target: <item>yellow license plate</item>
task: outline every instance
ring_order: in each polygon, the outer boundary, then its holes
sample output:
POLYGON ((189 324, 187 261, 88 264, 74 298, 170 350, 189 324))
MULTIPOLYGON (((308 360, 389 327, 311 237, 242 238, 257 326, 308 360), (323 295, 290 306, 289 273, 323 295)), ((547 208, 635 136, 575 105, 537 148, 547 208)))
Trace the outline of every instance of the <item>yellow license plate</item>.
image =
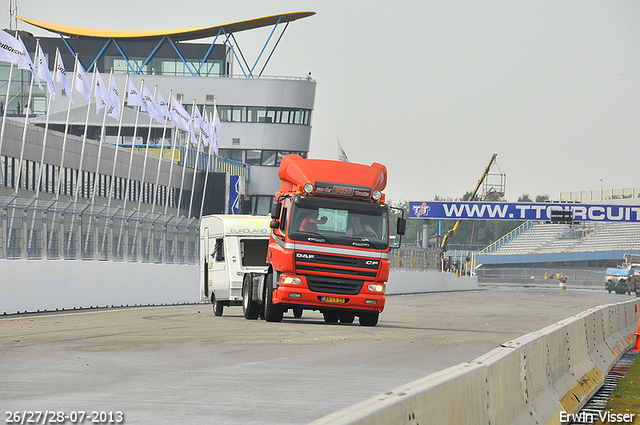
POLYGON ((322 301, 332 303, 346 303, 346 299, 345 298, 331 297, 322 297, 322 301))

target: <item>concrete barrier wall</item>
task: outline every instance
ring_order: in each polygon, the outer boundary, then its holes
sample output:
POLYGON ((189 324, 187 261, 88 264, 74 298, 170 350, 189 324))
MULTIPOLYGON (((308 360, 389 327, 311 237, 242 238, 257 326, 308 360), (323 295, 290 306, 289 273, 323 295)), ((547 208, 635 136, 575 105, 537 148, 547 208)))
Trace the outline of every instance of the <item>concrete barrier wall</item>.
POLYGON ((191 303, 199 301, 198 277, 198 266, 190 265, 112 262, 61 260, 0 260, 0 314, 11 314, 21 312, 34 312, 110 306, 155 305, 170 304, 191 303))
MULTIPOLYGON (((199 282, 198 265, 159 264, 130 262, 64 260, 0 260, 0 314, 63 310, 110 306, 154 305, 189 303, 199 302, 199 282)), ((478 289, 477 277, 459 277, 451 273, 415 272, 391 272, 388 294, 400 294, 424 292, 465 290, 478 289)))
POLYGON ((398 294, 453 291, 468 290, 478 290, 478 278, 475 276, 471 277, 467 276, 458 276, 454 273, 425 272, 409 271, 391 271, 387 287, 387 294, 398 294))
POLYGON ((543 329, 510 341, 471 362, 461 364, 413 382, 310 423, 316 425, 401 423, 410 425, 424 423, 508 425, 560 424, 561 412, 577 413, 604 382, 604 378, 615 363, 636 341, 632 334, 637 328, 640 315, 638 308, 639 300, 629 300, 624 302, 594 308, 543 329))

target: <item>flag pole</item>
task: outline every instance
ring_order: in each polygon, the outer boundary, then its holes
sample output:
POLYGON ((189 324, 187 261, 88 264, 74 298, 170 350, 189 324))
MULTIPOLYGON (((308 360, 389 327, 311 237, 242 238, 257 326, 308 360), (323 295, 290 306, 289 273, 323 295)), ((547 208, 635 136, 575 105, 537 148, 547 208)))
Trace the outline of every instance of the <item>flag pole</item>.
MULTIPOLYGON (((134 126, 132 140, 127 177, 125 189, 123 208, 123 212, 122 214, 124 219, 126 215, 126 208, 128 201, 131 184, 130 180, 133 160, 133 154, 138 125, 139 121, 140 107, 138 104, 134 126)), ((124 221, 123 224, 120 228, 118 239, 117 249, 119 250, 120 245, 123 231, 124 227, 124 221)), ((142 80, 141 85, 141 92, 144 86, 144 80, 142 80)), ((129 241, 124 241, 127 243, 129 241)))
MULTIPOLYGON (((168 182, 167 187, 169 192, 171 188, 172 173, 174 166, 175 161, 174 159, 175 155, 175 151, 177 143, 177 139, 178 127, 174 126, 172 138, 173 139, 170 166, 168 182)), ((166 217, 168 211, 169 199, 167 199, 167 202, 165 202, 164 214, 166 217)), ((168 193, 168 197, 171 195, 168 193)), ((171 102, 173 99, 171 97, 171 102)), ((175 193, 174 196, 175 199, 175 193)))
MULTIPOLYGON (((91 205, 93 206, 98 185, 99 165, 100 167, 101 155, 103 146, 106 132, 106 121, 107 111, 109 106, 105 107, 105 108, 102 126, 101 129, 101 135, 99 144, 98 153, 96 164, 96 171, 94 177, 94 183, 92 192, 91 197, 91 205)), ((113 68, 111 68, 108 86, 110 91, 111 84, 113 77, 113 68)))
MULTIPOLYGON (((149 144, 152 130, 152 126, 154 119, 149 113, 149 126, 147 138, 144 158, 143 163, 143 168, 141 182, 142 187, 144 191, 145 182, 144 181, 146 173, 146 168, 148 156, 149 144)), ((138 213, 141 211, 142 196, 140 196, 138 202, 138 213)), ((157 85, 155 85, 153 96, 154 100, 157 93, 157 85)))
POLYGON ((195 187, 196 176, 198 168, 198 164, 200 151, 200 147, 202 142, 202 130, 201 130, 199 135, 197 148, 196 153, 196 157, 195 161, 194 168, 192 183, 190 200, 188 218, 191 218, 191 214, 194 195, 195 187))
MULTIPOLYGON (((90 109, 91 104, 90 101, 87 105, 87 107, 83 137, 81 148, 81 152, 79 165, 75 181, 75 187, 71 187, 74 194, 73 210, 72 217, 75 217, 77 209, 77 202, 80 183, 80 178, 82 174, 82 170, 88 130, 88 123, 90 115, 90 109)), ((73 232, 69 232, 68 242, 67 246, 67 250, 70 250, 72 241, 73 232)), ((94 62, 94 72, 92 82, 92 87, 95 83, 96 76, 97 70, 97 62, 94 62)), ((55 72, 59 72, 58 68, 55 72)), ((106 109, 105 111, 105 119, 106 117, 106 109)), ((69 99, 70 104, 72 99, 69 99)), ((78 255, 82 255, 79 252, 78 255)), ((81 240, 81 234, 80 237, 81 240)))
MULTIPOLYGON (((26 139, 27 129, 33 89, 33 85, 35 77, 33 73, 32 73, 30 81, 29 92, 27 104, 25 111, 25 118, 22 137, 21 144, 21 149, 17 173, 15 188, 14 194, 17 195, 22 177, 22 172, 24 156, 24 151, 26 143, 26 139)), ((40 40, 36 38, 36 55, 38 50, 40 40)), ((28 176, 25 180, 25 186, 29 186, 28 185, 28 176)), ((28 190, 28 187, 26 187, 23 189, 28 190)))
MULTIPOLYGON (((162 165, 163 155, 164 142, 166 134, 167 126, 167 120, 165 116, 163 128, 161 148, 159 156, 158 168, 157 169, 155 182, 154 189, 155 187, 154 194, 154 199, 152 205, 152 214, 153 214, 157 201, 158 203, 159 185, 159 180, 161 165, 162 165)), ((172 93, 172 88, 169 94, 169 99, 171 99, 172 93)))
MULTIPOLYGON (((5 100, 5 104, 3 110, 3 115, 2 124, 0 128, 0 155, 2 152, 2 144, 3 146, 5 127, 9 98, 11 82, 13 74, 13 68, 15 64, 11 63, 9 73, 6 95, 5 100)), ((5 173, 0 173, 0 182, 5 186, 4 177, 5 173)))
MULTIPOLYGON (((35 197, 37 197, 39 193, 41 184, 44 165, 44 158, 46 150, 49 124, 50 112, 51 108, 52 96, 49 92, 49 97, 47 103, 47 111, 45 125, 44 129, 42 150, 37 183, 38 190, 35 197)), ((54 62, 55 64, 57 61, 57 57, 59 53, 59 49, 57 47, 54 62)), ((77 57, 74 66, 74 74, 75 72, 75 68, 77 65, 77 57)))
MULTIPOLYGON (((72 103, 70 99, 68 99, 68 105, 63 138, 62 150, 60 166, 58 172, 58 177, 56 183, 55 199, 57 202, 59 195, 60 188, 62 177, 62 173, 64 164, 65 152, 66 143, 68 138, 68 131, 70 115, 71 107, 72 103)), ((76 60, 79 66, 80 64, 78 57, 76 53, 76 60)), ((91 105, 91 101, 89 98, 88 105, 88 109, 91 105)), ((58 71, 56 65, 56 74, 58 71)), ((94 70, 94 79, 95 77, 95 68, 94 70)), ((75 76, 74 79, 75 82, 75 76)), ((93 81, 92 84, 93 87, 93 81)))
MULTIPOLYGON (((83 137, 81 151, 79 166, 78 171, 76 178, 76 183, 74 193, 74 213, 77 205, 78 192, 79 192, 80 177, 82 174, 82 169, 86 144, 88 129, 88 123, 90 115, 90 102, 87 107, 83 137)), ((97 70, 97 63, 94 63, 94 77, 92 85, 96 84, 95 83, 95 77, 97 70)), ((105 108, 103 120, 103 128, 106 118, 106 108, 105 108)))
MULTIPOLYGON (((188 138, 185 144, 185 153, 183 163, 183 167, 181 181, 178 204, 177 207, 176 216, 178 216, 180 212, 181 203, 183 192, 183 187, 186 165, 188 157, 189 148, 190 140, 192 139, 188 138)), ((194 113, 196 105, 196 98, 193 101, 190 125, 194 117, 194 113)), ((195 167, 194 170, 195 172, 195 167)))
MULTIPOLYGON (((123 117, 125 108, 126 95, 123 95, 121 103, 120 115, 117 134, 116 139, 115 150, 113 162, 111 178, 109 184, 109 189, 107 195, 108 200, 107 203, 107 211, 106 216, 109 217, 111 204, 112 200, 115 196, 114 192, 115 182, 115 174, 118 155, 120 148, 120 141, 123 117)), ((104 244, 108 230, 108 223, 105 223, 105 238, 103 238, 103 245, 102 249, 104 252, 104 244)), ((126 91, 128 86, 129 80, 129 72, 126 75, 124 86, 126 91)))
POLYGON ((205 167, 205 176, 201 204, 198 217, 202 218, 204 206, 209 171, 211 159, 211 154, 213 149, 213 145, 214 133, 211 129, 211 117, 209 122, 210 128, 211 138, 208 147, 208 154, 206 163, 205 167))

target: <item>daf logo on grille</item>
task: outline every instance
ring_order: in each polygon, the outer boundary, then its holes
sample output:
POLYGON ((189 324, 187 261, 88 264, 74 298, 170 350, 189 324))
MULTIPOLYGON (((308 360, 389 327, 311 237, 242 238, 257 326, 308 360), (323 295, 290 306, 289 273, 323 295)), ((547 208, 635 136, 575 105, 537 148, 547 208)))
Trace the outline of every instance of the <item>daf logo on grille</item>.
POLYGON ((368 260, 364 262, 366 263, 364 264, 369 265, 377 265, 379 262, 378 261, 368 260))
POLYGON ((312 259, 316 256, 314 254, 296 253, 296 258, 311 259, 312 259))

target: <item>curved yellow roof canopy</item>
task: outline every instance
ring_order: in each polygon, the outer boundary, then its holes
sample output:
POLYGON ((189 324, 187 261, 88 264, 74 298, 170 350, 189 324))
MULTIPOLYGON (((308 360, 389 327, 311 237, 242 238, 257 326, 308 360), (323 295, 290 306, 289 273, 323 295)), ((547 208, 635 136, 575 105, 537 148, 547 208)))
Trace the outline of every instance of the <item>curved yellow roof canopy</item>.
POLYGON ((16 17, 24 22, 51 32, 75 38, 100 38, 105 39, 109 38, 122 39, 160 39, 165 36, 169 36, 173 41, 181 41, 201 39, 216 36, 221 28, 224 28, 226 32, 231 33, 259 28, 274 25, 280 20, 280 22, 291 22, 296 20, 314 15, 316 13, 311 11, 304 12, 295 12, 270 16, 216 26, 184 29, 164 30, 124 30, 94 29, 77 27, 54 24, 36 20, 19 17, 16 17))

